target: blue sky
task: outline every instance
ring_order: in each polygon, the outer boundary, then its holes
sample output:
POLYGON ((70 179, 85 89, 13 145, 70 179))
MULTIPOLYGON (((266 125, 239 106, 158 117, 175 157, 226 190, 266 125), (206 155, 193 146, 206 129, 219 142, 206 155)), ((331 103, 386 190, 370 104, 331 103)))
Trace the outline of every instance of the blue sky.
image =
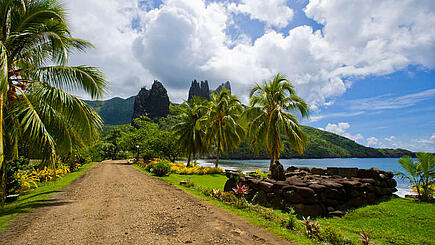
POLYGON ((365 145, 376 147, 403 148, 419 151, 435 151, 435 6, 431 0, 398 1, 394 0, 341 0, 331 1, 309 0, 271 0, 267 1, 249 0, 124 0, 76 0, 67 3, 71 16, 72 31, 74 35, 92 42, 97 47, 86 55, 77 55, 71 59, 73 63, 101 66, 112 85, 106 97, 128 97, 136 94, 141 86, 150 86, 154 79, 162 80, 172 101, 181 102, 186 99, 189 85, 193 79, 208 80, 212 88, 227 80, 231 81, 234 93, 247 103, 249 90, 258 82, 269 79, 278 72, 286 74, 295 86, 299 95, 313 107, 311 120, 303 120, 304 124, 343 135, 365 145))

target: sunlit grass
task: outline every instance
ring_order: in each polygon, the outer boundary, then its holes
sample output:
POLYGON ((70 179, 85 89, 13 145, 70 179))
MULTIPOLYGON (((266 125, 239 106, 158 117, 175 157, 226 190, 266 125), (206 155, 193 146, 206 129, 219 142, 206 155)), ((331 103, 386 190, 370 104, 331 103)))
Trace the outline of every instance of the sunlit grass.
MULTIPOLYGON (((435 203, 421 203, 413 201, 409 199, 397 198, 392 198, 391 200, 385 201, 378 204, 364 207, 351 211, 341 218, 337 217, 331 218, 318 218, 317 220, 323 226, 329 225, 340 231, 355 244, 360 244, 359 237, 360 229, 372 233, 373 240, 379 244, 435 244, 435 234, 433 231, 435 228, 435 203)), ((289 231, 281 227, 279 224, 258 218, 256 213, 250 211, 238 209, 206 196, 199 191, 193 188, 187 188, 179 185, 179 182, 188 178, 197 186, 209 187, 222 190, 227 179, 225 175, 182 175, 172 174, 161 178, 169 183, 174 185, 194 195, 232 212, 268 229, 270 231, 280 235, 286 239, 306 244, 313 243, 302 234, 289 231)), ((275 212, 279 213, 282 211, 274 210, 275 212)))

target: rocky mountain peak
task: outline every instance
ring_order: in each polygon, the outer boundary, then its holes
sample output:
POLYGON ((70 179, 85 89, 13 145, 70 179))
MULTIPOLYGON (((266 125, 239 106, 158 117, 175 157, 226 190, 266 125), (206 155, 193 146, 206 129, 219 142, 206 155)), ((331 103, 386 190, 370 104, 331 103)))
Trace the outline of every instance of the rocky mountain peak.
POLYGON ((169 106, 170 103, 167 91, 161 82, 155 80, 150 91, 143 87, 135 98, 134 106, 134 110, 132 120, 133 120, 142 116, 146 116, 150 118, 150 119, 154 119, 160 117, 165 117, 170 113, 169 106))

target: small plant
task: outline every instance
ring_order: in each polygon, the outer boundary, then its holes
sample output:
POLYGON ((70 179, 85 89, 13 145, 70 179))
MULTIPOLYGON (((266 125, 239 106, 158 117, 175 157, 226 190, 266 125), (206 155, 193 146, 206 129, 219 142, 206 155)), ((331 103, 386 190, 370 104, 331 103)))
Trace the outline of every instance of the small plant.
POLYGON ((157 176, 161 177, 169 174, 171 170, 170 162, 166 160, 159 160, 156 165, 152 168, 151 172, 157 176))
POLYGON ((406 172, 398 172, 397 175, 403 179, 408 179, 411 185, 412 189, 416 190, 419 200, 427 201, 432 200, 435 192, 435 156, 431 153, 426 153, 420 152, 416 154, 418 161, 413 160, 410 156, 405 156, 398 160, 401 166, 406 172))
POLYGON ((280 217, 281 226, 285 227, 287 229, 291 230, 295 230, 297 222, 297 219, 295 215, 294 214, 294 210, 292 209, 290 209, 290 212, 280 217))
POLYGON ((264 208, 260 214, 264 219, 271 221, 275 219, 276 218, 276 214, 273 210, 266 208, 264 208))
POLYGON ((320 226, 318 223, 318 222, 311 221, 311 219, 309 215, 307 218, 303 217, 303 221, 301 221, 305 228, 305 232, 308 238, 320 240, 321 236, 320 226))
POLYGON ((340 245, 351 244, 351 242, 347 239, 344 236, 342 232, 337 232, 337 230, 333 227, 329 226, 325 226, 327 227, 324 227, 322 232, 321 233, 321 240, 329 243, 335 245, 340 245))
POLYGON ((373 245, 377 244, 375 242, 370 240, 370 237, 371 233, 365 233, 364 230, 361 229, 360 232, 360 236, 363 237, 358 239, 362 242, 363 245, 368 245, 373 244, 373 245))

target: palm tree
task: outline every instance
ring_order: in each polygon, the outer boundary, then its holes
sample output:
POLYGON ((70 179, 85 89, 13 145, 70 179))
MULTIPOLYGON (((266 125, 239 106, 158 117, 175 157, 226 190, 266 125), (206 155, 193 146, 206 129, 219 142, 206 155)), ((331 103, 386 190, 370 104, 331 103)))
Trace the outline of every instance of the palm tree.
POLYGON ((264 145, 270 157, 270 169, 273 165, 279 159, 283 144, 281 135, 284 134, 291 145, 292 149, 302 155, 306 145, 307 137, 300 125, 297 117, 290 112, 299 112, 304 117, 308 117, 309 108, 306 102, 296 95, 294 88, 284 75, 277 74, 272 81, 266 81, 261 85, 257 84, 252 90, 250 94, 250 108, 247 110, 246 114, 250 120, 248 126, 248 133, 251 144, 257 148, 264 145))
POLYGON ((398 160, 397 160, 401 166, 404 170, 404 172, 398 172, 397 175, 403 179, 408 179, 411 185, 417 193, 420 200, 431 200, 435 191, 434 184, 435 186, 435 157, 432 153, 428 153, 418 152, 417 154, 416 152, 417 162, 409 156, 405 156, 398 160))
POLYGON ((72 37, 65 19, 66 14, 62 4, 55 0, 0 0, 0 168, 5 169, 5 161, 15 159, 18 155, 18 140, 29 142, 39 152, 45 163, 49 163, 54 167, 57 154, 71 152, 73 148, 94 142, 98 138, 102 125, 102 120, 92 108, 68 92, 76 92, 88 94, 93 99, 101 98, 107 82, 98 68, 86 66, 67 66, 68 58, 73 51, 84 51, 92 44, 72 37))
POLYGON ((198 153, 202 153, 206 150, 205 137, 205 130, 200 127, 199 123, 205 112, 206 108, 206 101, 200 98, 195 96, 191 101, 185 102, 181 108, 182 112, 180 118, 180 122, 173 127, 172 129, 178 137, 178 142, 188 157, 187 166, 190 166, 190 162, 192 157, 193 157, 198 153))
POLYGON ((230 91, 226 89, 222 89, 219 94, 212 94, 208 110, 203 120, 204 124, 206 127, 206 138, 209 145, 213 142, 215 143, 217 149, 215 167, 218 167, 220 155, 221 151, 232 150, 236 149, 239 145, 243 138, 245 133, 244 129, 240 123, 240 119, 243 112, 243 108, 238 98, 230 94, 230 91))

